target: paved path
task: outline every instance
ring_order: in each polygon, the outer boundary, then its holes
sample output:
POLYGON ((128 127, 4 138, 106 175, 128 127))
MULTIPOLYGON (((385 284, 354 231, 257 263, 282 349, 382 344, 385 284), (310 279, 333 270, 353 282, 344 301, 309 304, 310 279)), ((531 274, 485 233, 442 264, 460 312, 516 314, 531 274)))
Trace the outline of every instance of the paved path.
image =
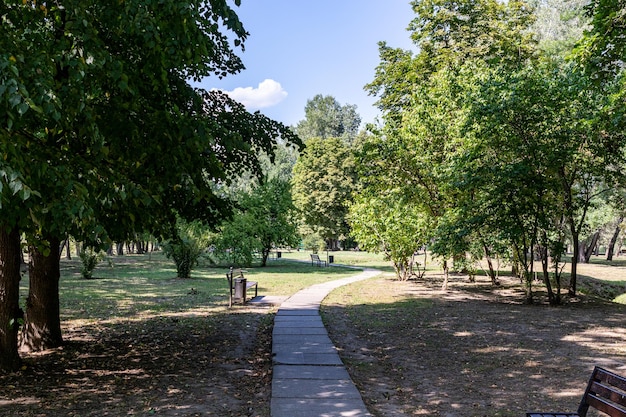
POLYGON ((271 417, 371 417, 365 406, 360 394, 354 385, 326 331, 319 314, 319 308, 323 299, 335 288, 358 281, 368 279, 379 274, 379 270, 366 270, 355 276, 312 286, 297 293, 282 303, 276 315, 273 333, 273 373, 271 407, 271 417))

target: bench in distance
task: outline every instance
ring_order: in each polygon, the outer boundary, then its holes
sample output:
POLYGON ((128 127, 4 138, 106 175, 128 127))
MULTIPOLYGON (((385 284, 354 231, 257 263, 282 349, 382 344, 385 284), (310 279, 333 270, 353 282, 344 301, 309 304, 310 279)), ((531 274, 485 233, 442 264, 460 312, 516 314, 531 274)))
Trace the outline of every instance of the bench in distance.
POLYGON ((315 263, 319 267, 323 266, 327 266, 327 262, 323 260, 321 260, 317 254, 311 254, 311 264, 313 267, 315 263))
POLYGON ((586 417, 589 407, 596 409, 611 417, 626 417, 626 378, 605 369, 596 366, 593 371, 578 409, 577 413, 572 413, 538 412, 527 413, 527 417, 586 417))

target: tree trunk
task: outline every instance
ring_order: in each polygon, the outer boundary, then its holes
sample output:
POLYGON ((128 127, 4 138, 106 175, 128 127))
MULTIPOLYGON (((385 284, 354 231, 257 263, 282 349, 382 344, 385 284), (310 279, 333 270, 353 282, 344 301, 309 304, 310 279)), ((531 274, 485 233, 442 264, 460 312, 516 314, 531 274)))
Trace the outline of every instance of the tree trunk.
POLYGON ((444 280, 442 286, 442 290, 447 290, 448 286, 449 278, 449 269, 448 265, 447 260, 444 260, 443 263, 444 276, 444 280))
POLYGON ((268 260, 271 249, 271 247, 267 247, 267 246, 263 248, 261 252, 262 256, 261 263, 261 267, 266 267, 267 265, 267 260, 268 260))
POLYGON ((548 246, 546 231, 543 231, 543 242, 541 246, 539 246, 543 276, 548 296, 549 304, 554 306, 556 303, 556 298, 554 294, 550 280, 549 271, 549 260, 547 244, 548 246))
POLYGON ((29 291, 22 343, 22 347, 31 351, 39 351, 61 346, 63 342, 62 338, 60 322, 59 281, 60 275, 59 252, 59 240, 52 237, 49 241, 49 254, 45 255, 40 248, 30 247, 29 280, 29 291))
POLYGON ((573 249, 571 260, 571 269, 569 291, 568 291, 570 296, 575 297, 577 290, 577 268, 579 248, 579 238, 578 233, 576 233, 573 226, 571 227, 572 237, 572 243, 573 249))
POLYGON ((13 372, 19 370, 21 362, 18 352, 18 336, 19 324, 23 314, 19 306, 19 291, 21 255, 20 233, 17 227, 11 230, 0 229, 0 372, 13 372))
POLYGON ((66 254, 66 258, 69 260, 71 260, 71 253, 70 244, 70 240, 69 236, 64 240, 63 245, 64 250, 65 248, 66 254))
POLYGON ((607 249, 607 261, 612 261, 613 259, 614 252, 616 243, 620 232, 620 226, 624 219, 624 217, 620 216, 617 223, 614 233, 610 241, 609 245, 607 249))
POLYGON ((483 247, 486 260, 487 260, 488 268, 488 273, 490 277, 492 285, 495 286, 499 286, 500 284, 497 278, 496 272, 493 266, 493 264, 489 247, 484 243, 483 242, 483 247))
POLYGON ((600 232, 598 231, 591 236, 590 242, 585 241, 579 248, 579 261, 585 263, 589 263, 592 255, 594 251, 600 236, 600 232))

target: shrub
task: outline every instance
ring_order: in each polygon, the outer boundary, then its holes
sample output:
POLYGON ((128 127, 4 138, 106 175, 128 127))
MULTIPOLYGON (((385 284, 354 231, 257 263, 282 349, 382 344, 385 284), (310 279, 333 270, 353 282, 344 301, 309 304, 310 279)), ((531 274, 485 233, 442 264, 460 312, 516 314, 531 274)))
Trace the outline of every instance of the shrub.
POLYGON ((81 260, 82 265, 81 272, 81 276, 85 279, 93 279, 93 273, 98 263, 104 259, 104 255, 101 251, 97 251, 92 248, 84 248, 80 251, 79 256, 81 260))
POLYGON ((189 278, 192 270, 197 264, 202 254, 208 245, 208 239, 206 231, 201 222, 194 222, 188 223, 179 218, 173 237, 162 245, 165 254, 168 258, 173 260, 176 266, 177 274, 178 278, 189 278))

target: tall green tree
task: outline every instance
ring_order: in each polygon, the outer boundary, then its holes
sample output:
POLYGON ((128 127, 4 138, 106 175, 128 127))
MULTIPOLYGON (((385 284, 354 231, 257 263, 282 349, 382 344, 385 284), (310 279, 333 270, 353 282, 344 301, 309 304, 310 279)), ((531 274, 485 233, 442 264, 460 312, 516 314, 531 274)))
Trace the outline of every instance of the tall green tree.
POLYGON ((214 192, 214 183, 228 182, 242 163, 259 172, 258 150, 270 152, 277 137, 297 141, 289 129, 258 114, 251 114, 223 94, 193 90, 186 81, 212 75, 221 77, 244 69, 224 31, 234 34, 234 45, 241 45, 248 35, 232 8, 224 0, 173 2, 131 0, 112 4, 66 0, 54 3, 4 2, 0 7, 4 27, 11 28, 0 35, 2 50, 0 79, 12 88, 0 90, 1 145, 9 174, 23 179, 21 190, 12 195, 7 192, 7 205, 2 206, 7 232, 16 228, 25 232, 31 246, 42 253, 41 262, 33 263, 32 279, 50 281, 43 286, 31 281, 29 300, 43 300, 41 304, 30 302, 25 337, 28 345, 41 348, 60 344, 59 337, 42 338, 42 333, 60 334, 54 312, 59 294, 51 290, 59 275, 48 270, 57 266, 46 260, 56 243, 68 233, 93 244, 154 228, 164 234, 178 214, 186 218, 200 217, 215 224, 230 210, 229 202, 214 192))
POLYGON ((326 139, 314 138, 308 140, 304 149, 294 167, 292 183, 293 187, 293 200, 305 227, 304 234, 317 233, 328 242, 329 246, 335 248, 338 240, 345 239, 349 233, 349 228, 346 218, 349 204, 356 186, 356 176, 353 153, 346 143, 338 138, 332 138, 326 139))
POLYGON ((357 135, 361 120, 355 105, 342 105, 332 96, 325 96, 318 94, 312 99, 308 100, 305 109, 305 119, 299 122, 295 129, 300 138, 307 140, 313 138, 341 138, 349 144, 353 142, 357 135))
POLYGON ((626 27, 626 3, 622 0, 592 0, 587 6, 587 14, 591 19, 591 27, 585 31, 585 36, 580 40, 576 53, 578 57, 584 64, 589 73, 597 80, 611 80, 617 75, 623 72, 624 58, 626 54, 626 41, 624 34, 626 27))
MULTIPOLYGON (((471 199, 471 190, 454 187, 451 171, 454 162, 463 155, 471 144, 471 139, 460 132, 468 110, 464 90, 473 87, 467 84, 464 68, 471 62, 480 62, 484 66, 500 65, 513 69, 522 66, 535 55, 535 42, 528 28, 533 21, 532 8, 521 2, 502 3, 490 0, 470 1, 423 0, 411 2, 416 15, 409 27, 411 38, 417 47, 418 53, 391 48, 384 43, 380 44, 381 64, 377 67, 375 79, 365 87, 369 93, 379 97, 378 105, 383 112, 385 126, 370 143, 388 150, 371 155, 380 159, 379 166, 388 173, 379 177, 377 188, 384 184, 384 190, 401 189, 407 203, 421 208, 415 221, 427 216, 431 234, 430 239, 434 239, 438 222, 442 224, 441 233, 446 233, 446 237, 435 241, 440 243, 434 246, 447 269, 446 259, 469 249, 470 237, 460 235, 471 228, 454 226, 459 217, 456 205, 460 199, 471 199)), ((369 186, 367 176, 362 189, 367 190, 369 186)))

